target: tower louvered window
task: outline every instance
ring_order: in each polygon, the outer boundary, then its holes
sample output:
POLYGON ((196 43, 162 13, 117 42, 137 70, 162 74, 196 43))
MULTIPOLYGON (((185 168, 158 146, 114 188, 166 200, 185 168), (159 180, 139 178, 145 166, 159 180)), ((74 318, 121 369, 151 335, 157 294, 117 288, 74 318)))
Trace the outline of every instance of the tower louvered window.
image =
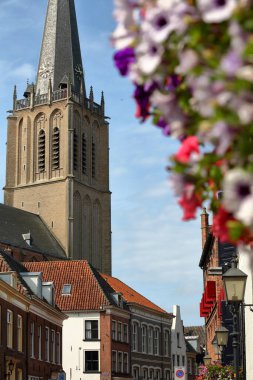
POLYGON ((96 146, 94 140, 92 140, 92 177, 95 178, 96 174, 96 146))
POLYGON ((73 164, 74 170, 77 170, 78 168, 78 136, 76 130, 74 132, 74 143, 73 160, 73 164))
POLYGON ((44 172, 45 170, 45 132, 46 131, 42 130, 39 132, 38 141, 38 168, 39 172, 44 172))
POLYGON ((59 169, 60 165, 60 133, 59 128, 55 127, 53 131, 52 142, 52 169, 54 170, 59 169))
POLYGON ((85 176, 87 173, 87 141, 84 133, 82 136, 82 172, 85 176))

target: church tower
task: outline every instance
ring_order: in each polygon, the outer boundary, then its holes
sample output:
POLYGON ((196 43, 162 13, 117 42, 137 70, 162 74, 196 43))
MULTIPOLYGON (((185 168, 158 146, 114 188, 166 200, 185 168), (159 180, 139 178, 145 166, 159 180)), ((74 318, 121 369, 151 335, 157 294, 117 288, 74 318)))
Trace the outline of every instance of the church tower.
POLYGON ((98 269, 105 273, 111 274, 111 209, 109 185, 109 152, 108 123, 104 113, 105 107, 103 92, 99 104, 95 102, 92 87, 88 99, 86 95, 84 76, 78 32, 74 0, 49 0, 36 83, 28 84, 23 99, 18 100, 15 87, 13 98, 13 114, 8 117, 7 156, 6 185, 4 189, 5 195, 5 204, 31 212, 39 214, 49 229, 65 250, 67 257, 74 259, 86 259, 98 269))

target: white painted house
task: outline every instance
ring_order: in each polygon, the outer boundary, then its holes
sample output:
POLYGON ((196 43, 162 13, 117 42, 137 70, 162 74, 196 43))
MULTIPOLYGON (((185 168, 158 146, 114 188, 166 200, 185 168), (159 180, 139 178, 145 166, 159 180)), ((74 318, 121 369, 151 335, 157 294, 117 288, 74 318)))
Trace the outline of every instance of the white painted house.
MULTIPOLYGON (((172 323, 171 336, 171 343, 172 365, 172 379, 174 380, 174 367, 177 366, 187 367, 186 358, 186 345, 184 335, 184 331, 183 322, 181 318, 180 306, 174 304, 173 309, 173 315, 175 316, 172 323)), ((186 379, 187 380, 187 376, 186 379)))
MULTIPOLYGON (((245 307, 245 332, 246 330, 245 338, 246 360, 246 379, 249 380, 253 379, 253 313, 250 309, 250 307, 245 307)), ((245 297, 245 304, 253 304, 253 274, 252 261, 251 263, 252 257, 252 251, 250 254, 247 250, 239 249, 239 268, 248 275, 246 286, 245 297)))

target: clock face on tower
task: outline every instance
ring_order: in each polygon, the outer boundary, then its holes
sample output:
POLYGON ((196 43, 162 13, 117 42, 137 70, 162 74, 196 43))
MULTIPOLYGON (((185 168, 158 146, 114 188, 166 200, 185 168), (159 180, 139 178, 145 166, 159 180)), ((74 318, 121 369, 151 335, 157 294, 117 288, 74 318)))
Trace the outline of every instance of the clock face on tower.
POLYGON ((77 76, 80 81, 83 75, 83 69, 81 64, 77 64, 75 67, 75 71, 76 75, 77 76))
POLYGON ((53 68, 51 64, 49 64, 51 63, 45 60, 41 65, 39 69, 39 76, 44 79, 46 79, 52 76, 53 72, 53 68))

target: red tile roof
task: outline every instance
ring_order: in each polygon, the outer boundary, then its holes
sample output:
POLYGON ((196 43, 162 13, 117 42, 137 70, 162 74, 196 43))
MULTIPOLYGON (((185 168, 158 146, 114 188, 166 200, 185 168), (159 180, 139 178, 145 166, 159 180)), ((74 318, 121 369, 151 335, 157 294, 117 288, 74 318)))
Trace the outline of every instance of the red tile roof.
POLYGON ((101 274, 102 276, 114 290, 116 292, 122 293, 122 295, 126 302, 130 303, 134 303, 140 306, 143 306, 150 309, 155 310, 153 311, 169 314, 164 310, 146 298, 118 279, 104 274, 101 274))
POLYGON ((43 281, 53 281, 55 286, 55 301, 58 307, 63 311, 97 310, 99 310, 101 306, 107 306, 111 304, 102 288, 94 273, 95 269, 91 268, 87 261, 84 260, 80 261, 61 261, 39 262, 26 263, 22 264, 31 272, 42 272, 43 281), (62 295, 62 289, 64 284, 68 284, 72 285, 71 294, 69 295, 62 295))

